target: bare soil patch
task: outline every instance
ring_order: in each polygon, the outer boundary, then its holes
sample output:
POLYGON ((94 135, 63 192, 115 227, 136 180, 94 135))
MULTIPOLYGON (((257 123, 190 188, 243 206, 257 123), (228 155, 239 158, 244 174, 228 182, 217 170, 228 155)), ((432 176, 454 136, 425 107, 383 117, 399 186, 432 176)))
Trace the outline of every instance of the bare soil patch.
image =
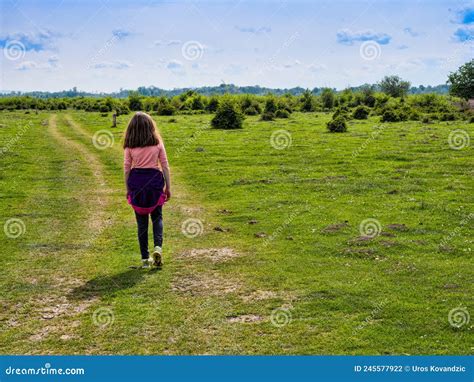
POLYGON ((183 258, 200 259, 210 260, 213 262, 223 262, 242 256, 232 248, 224 247, 222 248, 210 248, 192 249, 184 253, 179 257, 183 258))
POLYGON ((218 296, 233 293, 239 290, 241 286, 239 282, 224 277, 214 272, 213 273, 207 272, 205 273, 197 273, 185 275, 177 275, 172 283, 172 290, 178 293, 194 295, 207 295, 218 296))

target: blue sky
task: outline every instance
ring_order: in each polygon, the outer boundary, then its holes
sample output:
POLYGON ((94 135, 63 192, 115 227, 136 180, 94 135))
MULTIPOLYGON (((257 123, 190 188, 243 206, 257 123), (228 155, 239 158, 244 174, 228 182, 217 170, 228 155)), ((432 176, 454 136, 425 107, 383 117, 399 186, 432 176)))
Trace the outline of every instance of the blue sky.
POLYGON ((338 88, 376 82, 386 74, 397 74, 416 85, 445 83, 447 74, 474 57, 474 2, 440 1, 241 1, 150 1, 98 0, 94 1, 48 0, 40 1, 2 0, 0 46, 2 50, 0 90, 62 90, 77 86, 80 90, 97 91, 111 91, 152 85, 165 88, 213 85, 228 83, 274 87, 315 87, 328 86, 338 88))

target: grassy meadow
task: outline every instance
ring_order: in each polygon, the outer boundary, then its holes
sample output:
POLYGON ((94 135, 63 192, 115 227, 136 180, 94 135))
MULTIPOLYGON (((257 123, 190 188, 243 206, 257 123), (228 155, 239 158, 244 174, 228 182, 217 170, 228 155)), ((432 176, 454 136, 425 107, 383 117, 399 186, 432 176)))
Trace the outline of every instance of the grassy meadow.
POLYGON ((473 312, 473 246, 472 223, 474 159, 472 145, 456 150, 447 142, 451 132, 461 129, 474 138, 474 124, 461 121, 424 124, 416 121, 381 124, 378 117, 348 122, 348 133, 334 134, 326 131, 330 113, 293 113, 289 119, 261 122, 258 116, 246 118, 242 130, 227 131, 210 129, 210 115, 155 116, 165 143, 172 171, 173 197, 164 207, 164 268, 156 271, 128 268, 140 262, 133 211, 125 202, 121 141, 130 114, 118 117, 118 128, 111 128, 111 115, 68 110, 57 112, 0 112, 0 190, 1 252, 0 261, 1 308, 0 353, 22 354, 473 354, 472 321, 458 328, 452 324, 459 312, 473 312))

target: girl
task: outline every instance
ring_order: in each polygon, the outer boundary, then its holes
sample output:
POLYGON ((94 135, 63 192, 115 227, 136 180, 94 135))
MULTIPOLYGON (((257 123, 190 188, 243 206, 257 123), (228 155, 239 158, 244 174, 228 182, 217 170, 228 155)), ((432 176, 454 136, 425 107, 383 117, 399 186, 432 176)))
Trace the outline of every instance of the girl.
POLYGON ((165 201, 170 199, 171 193, 170 173, 165 148, 154 121, 147 113, 137 112, 130 121, 125 134, 124 145, 124 171, 128 202, 134 209, 138 227, 138 238, 141 254, 143 268, 148 268, 151 261, 154 266, 162 266, 162 247, 163 235, 162 206, 165 201), (150 214, 153 225, 154 250, 150 261, 148 248, 148 232, 149 216, 150 214))

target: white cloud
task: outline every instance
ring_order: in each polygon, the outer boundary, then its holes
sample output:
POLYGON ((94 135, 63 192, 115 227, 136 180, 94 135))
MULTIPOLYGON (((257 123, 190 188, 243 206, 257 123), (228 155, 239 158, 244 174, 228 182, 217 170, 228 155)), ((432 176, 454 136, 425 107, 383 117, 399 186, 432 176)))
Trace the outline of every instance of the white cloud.
POLYGON ((308 66, 308 69, 312 72, 319 72, 327 69, 327 66, 323 64, 312 64, 308 66))
POLYGON ((43 63, 39 63, 35 61, 30 60, 24 61, 18 64, 15 68, 17 70, 23 71, 36 70, 49 70, 53 69, 60 68, 59 59, 56 55, 52 55, 54 56, 49 57, 47 61, 43 63))
POLYGON ((131 63, 125 60, 115 60, 111 61, 106 61, 100 62, 94 65, 93 68, 96 69, 114 69, 121 70, 128 69, 132 67, 131 63))
POLYGON ((183 64, 178 60, 171 60, 167 63, 166 67, 171 70, 178 70, 183 68, 183 64))
POLYGON ((181 40, 156 40, 154 43, 154 45, 159 46, 172 46, 181 45, 181 40))
POLYGON ((237 30, 243 33, 248 33, 257 35, 266 33, 270 33, 272 29, 271 28, 267 26, 255 27, 241 27, 236 25, 235 28, 237 30))
POLYGON ((353 32, 348 29, 343 29, 338 31, 336 36, 339 43, 346 45, 353 45, 354 42, 359 41, 374 41, 382 45, 385 45, 389 43, 392 37, 385 33, 376 33, 370 30, 353 32))

